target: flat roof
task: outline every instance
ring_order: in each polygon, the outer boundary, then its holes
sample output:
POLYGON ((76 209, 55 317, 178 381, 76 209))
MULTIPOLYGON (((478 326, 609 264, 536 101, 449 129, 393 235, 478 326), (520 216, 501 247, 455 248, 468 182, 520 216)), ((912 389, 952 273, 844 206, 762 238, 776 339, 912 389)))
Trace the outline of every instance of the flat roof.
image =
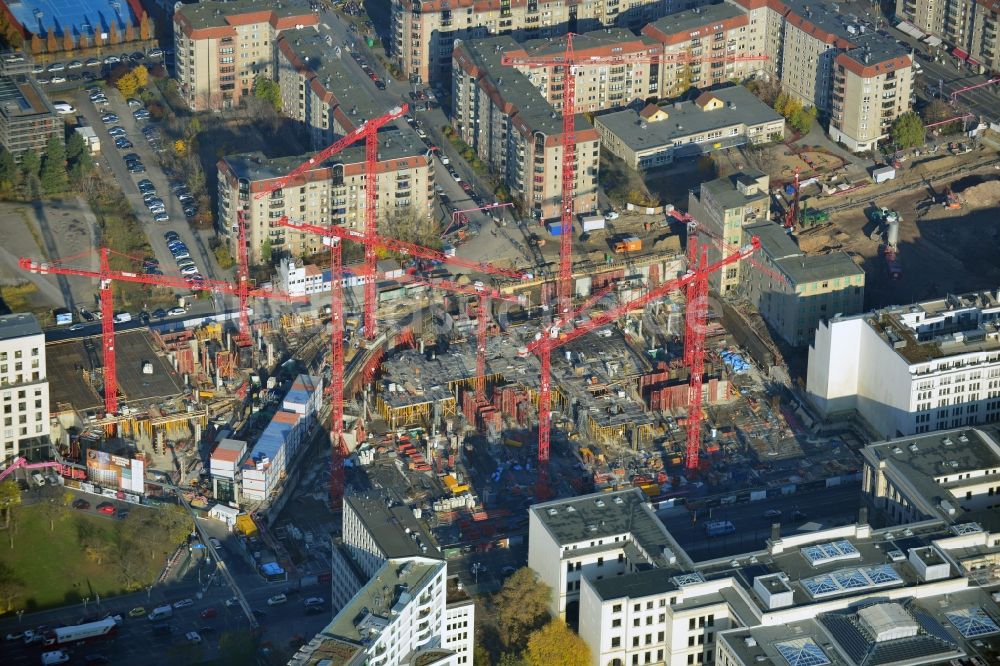
POLYGON ((0 316, 0 340, 10 340, 23 337, 35 335, 41 335, 42 331, 35 316, 29 313, 16 313, 12 314, 0 316))
POLYGON ((529 509, 559 545, 578 544, 620 535, 630 535, 636 545, 642 548, 645 556, 657 567, 666 567, 670 564, 664 551, 670 551, 679 559, 686 556, 667 531, 653 511, 644 492, 638 487, 610 493, 595 493, 568 499, 560 499, 534 505, 529 509))
POLYGON ((221 441, 211 453, 211 458, 236 464, 240 462, 240 459, 246 450, 247 446, 246 441, 227 438, 221 441))
POLYGON ((258 0, 201 0, 193 4, 184 4, 177 8, 177 13, 181 15, 196 29, 215 27, 222 27, 230 25, 229 17, 245 14, 262 13, 262 21, 269 21, 272 17, 283 18, 313 14, 306 0, 282 0, 281 2, 263 3, 258 0))
POLYGON ((444 560, 434 560, 422 557, 388 559, 370 581, 340 611, 322 633, 331 637, 361 643, 393 621, 394 615, 393 608, 399 604, 406 604, 416 598, 437 573, 446 567, 444 560))
POLYGON ((587 579, 602 600, 607 600, 623 598, 634 599, 675 591, 679 589, 673 579, 678 575, 679 570, 670 568, 666 569, 656 568, 625 575, 593 580, 587 579))
MULTIPOLYGON (((116 332, 115 339, 118 384, 123 404, 161 401, 180 396, 184 391, 182 378, 168 361, 165 352, 157 348, 149 329, 139 329, 116 332), (142 365, 147 361, 153 365, 153 374, 143 374, 142 365)), ((89 410, 103 405, 103 398, 92 384, 84 380, 84 371, 92 373, 104 366, 100 335, 46 343, 46 357, 52 409, 56 411, 60 403, 66 403, 78 410, 89 410)))
POLYGON ((801 251, 798 246, 781 225, 768 221, 744 227, 745 235, 758 237, 761 242, 761 249, 782 272, 795 284, 801 284, 847 277, 864 276, 864 271, 845 252, 837 251, 826 254, 807 254, 801 251))
POLYGON ((282 402, 298 405, 304 405, 308 403, 317 389, 321 384, 321 378, 303 374, 301 374, 296 377, 282 402))
POLYGON ((92 38, 96 30, 107 33, 113 21, 120 36, 124 35, 126 25, 138 26, 139 21, 134 12, 132 2, 113 0, 15 0, 5 2, 5 5, 21 25, 31 33, 44 36, 52 28, 60 38, 69 29, 76 37, 81 34, 92 38))
POLYGON ((35 80, 20 76, 16 77, 6 76, 0 76, 0 107, 7 118, 15 118, 33 116, 43 114, 56 114, 52 104, 39 88, 35 80))
POLYGON ((726 210, 744 206, 762 199, 769 199, 770 195, 767 187, 758 187, 755 193, 748 195, 740 191, 737 186, 740 181, 759 181, 768 175, 758 169, 746 168, 743 171, 702 183, 699 194, 708 193, 712 199, 726 210))
POLYGON ((636 108, 598 115, 595 119, 595 123, 603 126, 631 149, 636 152, 670 146, 680 139, 736 125, 754 126, 782 120, 781 116, 739 84, 702 93, 719 99, 725 105, 720 109, 704 110, 691 100, 665 105, 658 107, 668 116, 665 120, 649 121, 642 118, 636 108))
MULTIPOLYGON (((497 91, 501 98, 516 109, 515 115, 520 117, 531 131, 551 136, 562 135, 562 117, 535 86, 528 77, 516 68, 502 65, 504 51, 522 51, 524 47, 508 35, 461 41, 461 47, 497 91)), ((583 131, 593 127, 581 113, 574 118, 576 131, 583 131)))
MULTIPOLYGON (((361 68, 350 56, 349 51, 341 46, 337 36, 318 26, 298 28, 283 31, 281 40, 316 76, 316 81, 335 97, 345 115, 356 125, 360 125, 364 120, 378 117, 387 111, 385 99, 376 99, 365 83, 368 77, 361 68)), ((400 120, 396 120, 396 126, 408 125, 400 120)))
POLYGON ((728 3, 723 3, 705 6, 669 14, 653 22, 649 25, 668 36, 677 33, 687 32, 728 19, 747 15, 742 9, 728 3))
POLYGON ((357 495, 347 495, 344 500, 356 514, 379 548, 388 559, 414 556, 438 559, 442 556, 428 534, 424 531, 410 509, 404 506, 388 506, 385 498, 379 496, 357 495), (421 546, 427 546, 426 553, 421 546))

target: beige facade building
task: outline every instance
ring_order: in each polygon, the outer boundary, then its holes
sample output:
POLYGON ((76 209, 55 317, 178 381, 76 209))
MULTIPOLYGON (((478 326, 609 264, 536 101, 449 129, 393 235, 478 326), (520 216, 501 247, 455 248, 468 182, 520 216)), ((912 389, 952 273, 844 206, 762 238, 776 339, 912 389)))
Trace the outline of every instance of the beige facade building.
POLYGON ((895 119, 910 108, 913 80, 911 57, 896 45, 869 39, 864 45, 836 55, 834 85, 832 94, 829 133, 831 138, 845 144, 852 152, 873 150, 881 139, 886 138, 895 119))
POLYGON ((281 92, 283 114, 303 123, 309 130, 313 148, 318 150, 330 144, 338 137, 355 129, 368 119, 377 117, 389 111, 384 104, 378 104, 369 92, 363 89, 359 77, 364 74, 350 59, 349 52, 333 44, 333 37, 312 26, 284 31, 277 42, 276 76, 281 92))
MULTIPOLYGON (((744 242, 743 227, 767 220, 770 202, 768 175, 758 170, 747 170, 742 172, 700 184, 700 189, 689 194, 688 213, 713 236, 724 239, 725 254, 729 254, 744 242)), ((710 287, 722 295, 731 294, 739 284, 745 261, 740 261, 710 275, 710 287)), ((715 261, 723 257, 723 251, 715 244, 709 244, 709 261, 715 261)))
MULTIPOLYGON (((501 177, 514 199, 519 201, 534 219, 543 220, 559 217, 561 208, 562 140, 562 119, 534 85, 520 72, 503 67, 500 62, 505 50, 521 48, 509 37, 496 37, 456 45, 454 55, 454 72, 452 90, 453 123, 463 140, 475 149, 480 158, 501 177)), ((596 210, 600 140, 597 132, 581 114, 575 118, 575 212, 588 213, 596 210)))
POLYGON ((977 63, 987 70, 992 71, 1000 71, 1000 50, 997 39, 998 27, 1000 23, 1000 2, 993 0, 983 0, 976 5, 970 32, 969 53, 973 64, 977 63))
POLYGON ((766 52, 751 50, 748 13, 734 4, 723 3, 668 15, 642 28, 642 34, 662 46, 665 57, 659 68, 660 97, 677 97, 692 87, 704 89, 730 81, 743 81, 764 70, 766 52), (738 59, 759 56, 760 60, 738 59))
POLYGON ((318 23, 318 17, 303 0, 290 0, 269 6, 247 0, 225 2, 211 1, 180 5, 174 17, 176 72, 181 96, 192 110, 224 109, 237 106, 243 96, 251 94, 257 76, 273 78, 277 36, 284 30, 318 23))
POLYGON ((938 37, 967 55, 977 50, 972 38, 975 31, 975 22, 981 14, 985 17, 994 16, 984 22, 996 24, 997 3, 991 0, 896 0, 895 14, 897 18, 910 22, 921 31, 938 37))
POLYGON ((886 133, 886 129, 897 116, 911 109, 912 63, 906 51, 891 39, 877 34, 871 25, 866 26, 840 11, 836 4, 806 0, 729 0, 745 10, 749 21, 747 47, 750 52, 760 51, 778 56, 774 62, 768 61, 766 73, 777 77, 783 90, 807 107, 815 107, 819 115, 831 121, 831 136, 856 151, 870 150, 886 133), (848 98, 858 102, 846 104, 848 98))
MULTIPOLYGON (((583 63, 575 68, 575 108, 578 113, 592 112, 626 105, 630 102, 660 95, 660 65, 651 61, 659 55, 662 49, 654 40, 643 36, 636 37, 632 32, 621 28, 611 28, 573 36, 574 53, 583 61, 589 58, 600 58, 604 61, 597 64, 583 63), (620 60, 611 65, 607 64, 611 57, 620 60)), ((557 111, 562 108, 565 79, 561 67, 542 67, 515 66, 557 111)), ((550 59, 565 52, 566 36, 551 39, 529 40, 505 52, 511 57, 521 59, 543 58, 550 59)), ((503 70, 496 74, 503 77, 503 70)))
POLYGON ((744 238, 757 237, 761 240, 761 249, 754 257, 755 266, 744 266, 745 293, 764 319, 791 346, 803 346, 810 343, 820 322, 830 319, 839 314, 848 315, 863 312, 865 273, 845 252, 837 251, 826 254, 804 254, 782 226, 771 222, 762 222, 744 228, 744 238))
POLYGON ((643 170, 666 166, 681 158, 699 156, 717 150, 753 143, 780 140, 784 135, 784 119, 742 86, 730 86, 703 93, 695 100, 661 106, 650 104, 638 111, 632 109, 596 116, 595 126, 602 139, 602 147, 634 169, 643 170))
POLYGON ((48 450, 50 430, 49 382, 47 378, 45 336, 33 314, 20 313, 0 316, 0 399, 4 403, 3 428, 0 432, 0 459, 10 461, 16 456, 21 456, 33 461, 50 457, 48 450))
POLYGON ((582 33, 604 26, 617 26, 629 28, 635 31, 663 15, 707 4, 709 0, 595 0, 591 2, 574 3, 558 0, 549 2, 536 0, 429 0, 393 0, 391 17, 392 53, 402 72, 413 80, 427 83, 446 81, 451 70, 453 45, 456 39, 465 41, 491 35, 508 35, 519 41, 551 38, 568 32, 582 33))
MULTIPOLYGON (((365 213, 364 147, 352 147, 334 158, 307 171, 292 183, 268 197, 255 201, 255 194, 305 160, 309 156, 269 159, 258 153, 227 156, 218 162, 219 220, 235 257, 238 234, 236 207, 243 206, 246 212, 248 255, 252 264, 265 262, 268 247, 273 256, 302 257, 319 252, 323 247, 321 238, 282 227, 279 222, 285 215, 292 221, 328 226, 334 225, 363 230, 365 213)), ((409 215, 430 216, 433 199, 433 174, 424 146, 412 130, 394 129, 379 134, 382 142, 378 180, 378 215, 380 222, 409 215)))

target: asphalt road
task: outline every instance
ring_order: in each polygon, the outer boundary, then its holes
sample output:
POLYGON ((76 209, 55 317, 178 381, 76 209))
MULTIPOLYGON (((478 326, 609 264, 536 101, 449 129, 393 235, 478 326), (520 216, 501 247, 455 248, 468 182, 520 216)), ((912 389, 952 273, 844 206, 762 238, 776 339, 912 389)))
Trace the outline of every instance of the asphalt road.
POLYGON ((859 486, 853 484, 756 501, 746 504, 737 504, 700 510, 696 518, 684 507, 661 510, 658 515, 671 534, 693 559, 700 560, 722 557, 764 548, 766 539, 770 537, 772 523, 781 522, 781 534, 788 535, 823 528, 851 523, 856 520, 861 502, 859 486), (706 538, 703 524, 709 520, 730 520, 737 531, 732 535, 706 538), (768 517, 763 514, 770 510, 782 511, 782 516, 768 517), (797 510, 806 516, 792 521, 791 515, 797 510))
MULTIPOLYGON (((890 35, 915 50, 916 60, 921 66, 924 72, 915 76, 914 92, 920 97, 927 99, 931 96, 929 90, 943 91, 944 99, 949 100, 952 92, 966 87, 985 83, 988 79, 984 76, 975 73, 955 57, 942 45, 939 49, 939 62, 925 55, 928 49, 927 45, 893 28, 888 28, 890 35)), ((961 93, 958 97, 959 106, 985 118, 989 121, 1000 119, 1000 95, 995 85, 961 93)))

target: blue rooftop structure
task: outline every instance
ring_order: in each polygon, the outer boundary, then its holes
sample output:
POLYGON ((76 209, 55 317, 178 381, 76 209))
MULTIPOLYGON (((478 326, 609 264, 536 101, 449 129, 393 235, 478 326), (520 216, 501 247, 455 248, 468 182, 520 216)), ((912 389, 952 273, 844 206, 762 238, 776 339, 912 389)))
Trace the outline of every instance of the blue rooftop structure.
POLYGON ((111 25, 115 24, 119 35, 123 36, 127 24, 137 26, 139 22, 135 7, 127 0, 7 0, 6 5, 9 11, 23 28, 30 33, 42 36, 47 35, 50 29, 62 37, 68 29, 74 37, 84 35, 90 38, 96 33, 107 34, 111 25))

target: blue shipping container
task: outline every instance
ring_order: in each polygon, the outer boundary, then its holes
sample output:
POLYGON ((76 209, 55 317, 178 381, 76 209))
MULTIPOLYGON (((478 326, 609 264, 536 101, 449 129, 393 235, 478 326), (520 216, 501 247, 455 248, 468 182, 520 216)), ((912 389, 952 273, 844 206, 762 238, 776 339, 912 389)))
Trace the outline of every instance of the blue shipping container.
POLYGON ((554 236, 561 236, 561 222, 547 222, 546 226, 550 234, 554 236))

